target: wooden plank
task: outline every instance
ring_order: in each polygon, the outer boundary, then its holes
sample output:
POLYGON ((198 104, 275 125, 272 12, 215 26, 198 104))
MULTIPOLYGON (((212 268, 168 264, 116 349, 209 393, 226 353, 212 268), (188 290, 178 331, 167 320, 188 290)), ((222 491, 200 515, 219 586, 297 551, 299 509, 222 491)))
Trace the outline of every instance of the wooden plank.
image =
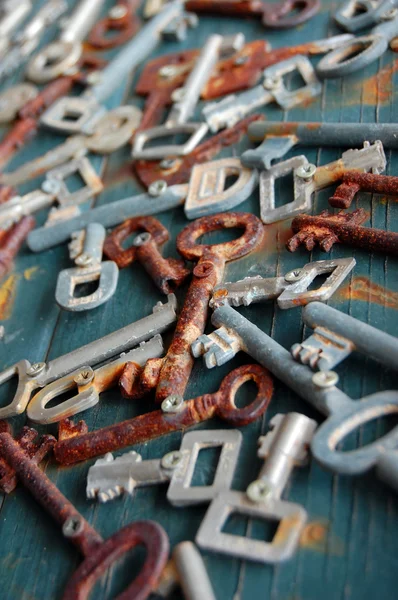
MULTIPOLYGON (((334 477, 312 462, 309 467, 296 472, 284 496, 307 507, 310 522, 298 553, 289 563, 274 567, 254 564, 207 553, 203 555, 218 599, 245 600, 257 596, 275 600, 362 599, 394 597, 397 558, 395 536, 397 513, 395 496, 371 474, 357 479, 334 477)), ((22 358, 37 360, 52 358, 147 315, 161 296, 138 264, 122 271, 116 295, 105 305, 84 315, 59 311, 53 299, 57 272, 69 264, 65 246, 35 256, 26 250, 19 255, 14 270, 0 287, 1 318, 7 334, 0 344, 0 369, 22 358)), ((20 489, 0 502, 0 571, 3 583, 1 597, 8 600, 52 599, 62 596, 62 590, 80 559, 74 548, 63 541, 60 532, 24 490, 20 489)), ((121 498, 106 506, 85 500, 85 480, 91 461, 65 470, 49 464, 45 471, 105 538, 133 520, 153 518, 165 527, 172 546, 184 539, 194 539, 206 507, 176 509, 166 504, 166 487, 140 489, 131 497, 121 498)), ((323 95, 308 106, 283 113, 272 105, 262 110, 268 119, 373 122, 397 122, 395 86, 397 80, 395 56, 390 51, 376 63, 350 78, 325 82, 323 95)), ((329 304, 388 332, 396 332, 398 287, 396 259, 338 246, 331 253, 332 258, 354 256, 358 263, 349 282, 331 300, 329 304)), ((203 17, 184 43, 163 43, 154 56, 184 48, 201 47, 211 31, 226 34, 242 30, 248 39, 268 39, 275 48, 317 39, 339 32, 330 20, 337 3, 323 2, 322 11, 312 21, 292 31, 268 32, 256 21, 203 17)), ((310 254, 301 249, 292 256, 283 248, 288 234, 288 222, 266 227, 266 239, 260 251, 227 266, 226 280, 233 280, 249 274, 276 275, 325 256, 317 250, 310 254)), ((255 478, 261 463, 256 457, 256 441, 275 413, 296 410, 320 421, 321 417, 282 384, 276 382, 275 397, 265 418, 243 429, 244 443, 233 488, 243 490, 255 478)), ((299 309, 281 312, 271 303, 245 308, 241 312, 287 348, 306 336, 299 309)), ((394 386, 392 374, 358 356, 346 361, 338 369, 344 390, 354 398, 394 386)), ((97 167, 102 169, 107 187, 97 200, 98 206, 130 195, 141 189, 132 175, 128 148, 113 154, 108 161, 97 160, 97 167)), ((152 401, 131 402, 121 399, 116 389, 102 395, 100 404, 83 415, 90 428, 94 429, 153 409, 152 401)), ((187 398, 216 390, 224 376, 238 365, 252 362, 242 353, 226 366, 207 372, 201 361, 196 362, 186 394, 187 398)), ((372 226, 397 230, 397 213, 394 201, 363 196, 355 202, 370 212, 372 226)), ((95 598, 112 597, 128 579, 132 568, 130 560, 123 568, 111 570, 95 592, 95 598)), ((181 208, 158 215, 172 236, 164 248, 164 256, 177 256, 174 237, 187 223, 181 208)), ((154 458, 179 447, 182 435, 177 433, 133 448, 145 458, 154 458)), ((61 141, 44 132, 10 165, 10 169, 38 155, 61 141)), ((304 153, 310 161, 323 165, 340 156, 341 150, 294 149, 290 156, 304 153)), ((370 440, 387 426, 380 422, 365 427, 346 442, 347 449, 370 440)), ((139 70, 131 87, 128 83, 110 99, 109 106, 115 106, 128 91, 128 102, 143 104, 132 92, 139 70)), ((236 531, 247 528, 251 535, 259 536, 264 530, 256 523, 235 522, 236 531)), ((238 209, 258 213, 258 191, 238 209)), ((327 207, 328 191, 316 195, 314 214, 327 207)), ((223 151, 222 156, 238 155, 250 145, 245 141, 223 151)), ((388 173, 398 175, 397 160, 390 151, 388 173)), ((284 181, 278 187, 283 201, 289 201, 289 189, 284 181)), ((203 428, 223 427, 222 422, 216 421, 199 426, 203 428)), ((24 424, 24 416, 13 420, 16 430, 24 424)), ((182 303, 183 290, 177 295, 182 303)))

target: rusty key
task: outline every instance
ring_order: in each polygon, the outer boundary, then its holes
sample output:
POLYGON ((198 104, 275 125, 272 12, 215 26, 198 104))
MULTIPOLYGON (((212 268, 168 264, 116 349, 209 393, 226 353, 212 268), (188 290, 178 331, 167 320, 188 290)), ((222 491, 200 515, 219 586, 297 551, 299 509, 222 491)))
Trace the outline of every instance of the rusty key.
POLYGON ((332 197, 329 198, 329 204, 334 207, 344 209, 350 206, 356 194, 361 191, 390 196, 398 196, 398 177, 372 174, 373 173, 361 173, 352 171, 345 174, 342 179, 342 183, 337 187, 332 197))
MULTIPOLYGON (((38 433, 35 429, 25 426, 15 438, 16 442, 27 455, 35 464, 39 464, 48 454, 52 449, 57 440, 53 436, 48 434, 38 437, 38 433)), ((17 477, 14 469, 5 462, 3 458, 0 458, 0 492, 8 494, 14 490, 17 484, 17 477)), ((0 421, 0 433, 11 433, 10 425, 5 421, 0 421)))
POLYGON ((183 229, 177 237, 177 251, 188 261, 198 261, 193 271, 193 277, 184 302, 168 352, 162 362, 149 360, 139 380, 131 382, 128 377, 129 369, 126 367, 126 377, 122 377, 120 382, 123 396, 137 398, 137 390, 144 389, 156 385, 156 401, 161 402, 171 394, 183 395, 192 369, 194 360, 190 350, 191 345, 196 338, 204 332, 207 320, 209 303, 214 287, 222 282, 226 262, 245 256, 256 248, 262 241, 264 230, 262 223, 256 216, 248 213, 231 212, 218 214, 198 219, 183 229), (232 228, 244 229, 240 237, 228 242, 216 244, 198 244, 197 240, 207 233, 232 228), (145 379, 149 372, 150 382, 145 379))
POLYGON ((169 234, 166 228, 153 216, 130 218, 113 230, 111 234, 106 238, 103 249, 104 254, 111 260, 115 262, 119 268, 124 268, 137 261, 142 265, 159 289, 165 294, 172 293, 185 279, 189 275, 189 271, 182 260, 171 258, 165 259, 160 253, 159 247, 169 239, 169 234), (123 250, 122 242, 135 232, 137 232, 131 246, 123 250))
POLYGON ((15 257, 23 244, 29 233, 35 227, 35 219, 31 216, 24 216, 19 222, 14 225, 7 231, 0 233, 0 278, 4 276, 11 268, 15 257))
POLYGON ((96 23, 90 33, 87 40, 89 44, 95 48, 102 50, 115 48, 127 42, 136 32, 140 25, 140 21, 136 14, 139 3, 137 0, 118 0, 116 4, 110 9, 107 16, 96 23))
POLYGON ((211 137, 197 146, 194 151, 184 157, 167 158, 160 161, 140 160, 133 161, 133 168, 140 181, 148 188, 154 182, 160 180, 164 181, 169 185, 173 185, 179 183, 185 183, 189 181, 192 169, 196 165, 209 161, 224 148, 237 144, 246 132, 250 124, 255 121, 263 119, 263 115, 254 114, 245 118, 232 127, 224 130, 211 137))
POLYGON ((59 428, 59 440, 55 447, 55 460, 64 465, 69 465, 135 444, 151 440, 175 431, 180 431, 216 416, 235 427, 247 425, 262 416, 265 412, 271 399, 273 390, 273 382, 267 370, 257 365, 246 365, 233 370, 224 378, 218 391, 212 394, 206 394, 190 400, 184 401, 181 396, 174 393, 164 400, 160 409, 137 417, 90 433, 84 421, 80 421, 76 426, 69 419, 61 422, 59 428), (254 381, 257 387, 257 397, 247 406, 238 409, 235 403, 235 396, 241 385, 250 380, 254 381))
POLYGON ((88 598, 94 585, 107 569, 127 552, 140 544, 144 545, 147 552, 145 562, 139 574, 119 598, 143 600, 155 589, 167 561, 169 546, 167 534, 160 525, 152 521, 138 521, 123 528, 105 541, 101 537, 41 470, 25 453, 9 433, 0 433, 0 455, 15 472, 19 480, 57 523, 61 524, 63 536, 68 539, 78 548, 85 558, 69 581, 63 595, 63 600, 84 600, 88 598))
POLYGON ((257 0, 188 0, 185 5, 187 10, 197 13, 207 13, 221 15, 241 17, 252 16, 261 16, 263 25, 269 28, 279 29, 283 29, 297 26, 305 22, 314 16, 319 10, 321 4, 319 0, 284 0, 274 3, 257 0))
POLYGON ((329 252, 334 243, 341 243, 371 251, 379 251, 394 255, 398 255, 398 233, 360 226, 369 216, 362 208, 349 213, 342 211, 334 216, 327 211, 322 211, 319 216, 313 216, 302 214, 294 218, 291 225, 294 235, 287 241, 286 248, 291 252, 295 252, 300 245, 304 245, 310 252, 318 243, 321 250, 329 252))

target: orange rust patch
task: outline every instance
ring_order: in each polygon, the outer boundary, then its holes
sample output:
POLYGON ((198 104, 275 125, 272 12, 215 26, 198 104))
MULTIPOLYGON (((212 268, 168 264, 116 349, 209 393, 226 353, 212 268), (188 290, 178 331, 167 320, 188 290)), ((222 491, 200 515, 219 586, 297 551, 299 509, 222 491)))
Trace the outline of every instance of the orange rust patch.
POLYGON ((23 274, 25 279, 25 280, 29 281, 33 279, 39 269, 39 267, 37 266, 33 266, 33 267, 26 269, 25 270, 23 274))
POLYGON ((285 246, 292 234, 291 227, 291 221, 286 220, 264 226, 264 234, 263 241, 259 247, 253 253, 266 251, 269 253, 275 253, 280 250, 284 250, 285 246))
POLYGON ((363 104, 372 105, 376 105, 377 102, 382 103, 387 103, 389 102, 394 91, 393 86, 393 73, 398 70, 398 61, 394 61, 394 63, 383 68, 375 75, 369 78, 365 82, 361 82, 354 86, 357 90, 363 86, 363 98, 362 100, 363 104))
POLYGON ((398 293, 381 286, 373 283, 366 277, 353 277, 352 282, 344 286, 337 291, 337 293, 340 298, 345 300, 350 299, 361 301, 374 303, 398 310, 398 293))
POLYGON ((326 553, 338 556, 344 556, 344 545, 341 539, 336 536, 330 531, 330 527, 328 523, 324 521, 314 521, 309 523, 308 523, 304 529, 300 538, 300 547, 303 548, 313 550, 322 553, 326 553))
POLYGON ((12 309, 15 301, 16 296, 17 284, 20 278, 20 274, 11 274, 3 283, 0 288, 0 320, 5 320, 9 319, 12 313, 12 309))

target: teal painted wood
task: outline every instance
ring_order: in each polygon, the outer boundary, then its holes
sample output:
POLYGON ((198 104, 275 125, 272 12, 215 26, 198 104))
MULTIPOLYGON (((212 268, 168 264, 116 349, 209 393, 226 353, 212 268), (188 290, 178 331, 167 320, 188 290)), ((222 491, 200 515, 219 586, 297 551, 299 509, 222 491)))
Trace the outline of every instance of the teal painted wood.
MULTIPOLYGON (((305 506, 320 540, 306 538, 293 560, 276 568, 204 553, 205 560, 218 600, 250 600, 254 597, 276 600, 362 600, 396 598, 397 544, 396 540, 397 516, 396 497, 371 474, 357 479, 335 477, 312 462, 309 467, 295 472, 284 497, 305 506)), ((24 250, 17 259, 14 271, 1 283, 0 300, 5 336, 0 345, 0 370, 22 358, 38 361, 53 358, 149 314, 156 301, 163 299, 139 265, 122 270, 116 295, 105 305, 84 315, 62 312, 53 301, 57 272, 70 264, 65 246, 36 255, 24 250)), ((2 600, 41 600, 58 598, 80 559, 74 548, 62 539, 61 532, 22 488, 0 501, 0 568, 2 600)), ((167 505, 165 486, 139 489, 133 497, 124 497, 104 506, 85 500, 85 481, 90 462, 64 470, 47 463, 46 473, 105 538, 135 519, 154 518, 166 528, 172 546, 184 539, 193 539, 206 507, 177 509, 167 505)), ((391 51, 365 70, 345 80, 325 81, 323 95, 309 106, 284 113, 272 106, 263 110, 268 119, 344 122, 398 122, 395 90, 397 77, 395 56, 391 51)), ((398 280, 396 259, 338 246, 331 253, 332 258, 354 256, 358 262, 350 282, 329 304, 392 334, 397 331, 398 280)), ((330 17, 338 4, 324 1, 321 13, 296 31, 266 32, 258 21, 202 17, 199 26, 183 44, 164 42, 153 56, 183 48, 201 47, 211 31, 224 34, 242 31, 248 39, 268 39, 274 47, 291 45, 337 33, 330 17)), ((256 253, 227 266, 226 280, 233 280, 249 274, 276 275, 326 255, 314 250, 311 256, 302 249, 292 256, 283 248, 290 223, 286 222, 267 227, 265 245, 256 253)), ((320 416, 278 381, 268 414, 260 421, 243 429, 244 443, 233 487, 242 491, 256 476, 261 463, 256 457, 256 438, 266 431, 270 417, 278 412, 297 410, 321 421, 320 416)), ((299 308, 282 312, 271 303, 241 309, 244 314, 286 347, 306 336, 299 308)), ((354 398, 394 386, 393 375, 361 357, 350 358, 338 368, 343 389, 354 398)), ((106 159, 92 157, 108 185, 96 202, 97 206, 140 191, 129 166, 130 158, 127 147, 106 159)), ((153 409, 150 399, 135 403, 123 400, 115 389, 102 395, 100 404, 83 415, 92 430, 153 409)), ((209 372, 197 361, 186 394, 186 399, 217 389, 223 377, 234 367, 251 361, 241 353, 230 364, 209 372)), ((393 201, 363 195, 354 203, 367 209, 373 226, 397 231, 397 207, 393 201)), ((97 599, 112 597, 123 588, 133 570, 132 562, 110 571, 92 595, 97 599)), ((62 139, 44 131, 8 166, 9 170, 55 146, 62 139)), ((166 452, 179 447, 181 435, 177 434, 134 447, 145 459, 160 457, 166 452)), ((180 208, 158 216, 172 234, 164 249, 165 256, 176 256, 175 236, 187 222, 180 208)), ((346 449, 371 440, 388 426, 384 421, 373 423, 346 439, 346 449)), ((122 99, 142 105, 132 92, 138 73, 123 88, 115 92, 107 105, 115 107, 122 99)), ((304 149, 309 161, 324 164, 339 157, 340 150, 304 149)), ((245 529, 256 538, 265 532, 259 524, 235 522, 235 532, 245 529)), ((314 214, 327 207, 328 190, 315 197, 314 214)), ((222 152, 222 156, 239 155, 249 145, 246 140, 222 152)), ((240 209, 258 213, 258 195, 257 191, 240 209)), ((398 175, 398 159, 388 152, 388 174, 398 175)), ((282 201, 289 201, 289 187, 283 181, 278 185, 282 201)), ((209 462, 204 462, 198 475, 203 480, 210 471, 209 462)), ((24 417, 12 419, 16 431, 25 423, 24 417)), ((216 421, 200 426, 207 429, 224 426, 216 421)), ((23 192, 36 188, 39 180, 22 187, 23 192)), ((9 393, 2 390, 2 406, 8 401, 9 393)), ((49 29, 46 43, 55 32, 49 29)), ((53 425, 45 430, 55 433, 53 425)), ((303 153, 299 148, 290 155, 303 153)))

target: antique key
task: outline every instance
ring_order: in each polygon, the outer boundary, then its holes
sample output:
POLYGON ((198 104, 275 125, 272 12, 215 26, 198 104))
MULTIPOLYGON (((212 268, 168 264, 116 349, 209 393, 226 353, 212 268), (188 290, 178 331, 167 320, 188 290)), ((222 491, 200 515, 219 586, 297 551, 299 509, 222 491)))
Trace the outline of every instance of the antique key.
POLYGON ((369 173, 348 172, 343 176, 342 181, 336 189, 333 195, 329 199, 329 204, 334 207, 344 209, 349 208, 356 194, 361 191, 378 194, 383 194, 389 196, 398 196, 398 177, 395 177, 369 173))
POLYGON ((48 27, 53 23, 66 11, 68 6, 66 0, 48 0, 32 17, 21 31, 16 34, 11 41, 10 46, 0 59, 0 81, 1 81, 19 68, 35 50, 39 44, 42 36, 48 27))
POLYGON ((147 551, 145 562, 138 576, 128 587, 123 595, 129 598, 140 598, 144 600, 155 588, 167 561, 169 547, 167 535, 161 526, 152 521, 137 521, 123 528, 105 541, 101 537, 33 461, 22 450, 9 433, 0 433, 0 454, 9 466, 14 469, 20 482, 30 491, 33 496, 62 528, 62 534, 76 546, 85 558, 69 581, 63 595, 63 600, 87 600, 95 583, 111 565, 128 551, 142 543, 147 551))
POLYGON ((60 464, 69 465, 132 445, 148 441, 175 431, 180 431, 217 416, 234 427, 247 425, 263 415, 267 408, 273 392, 273 385, 267 371, 257 365, 245 365, 232 371, 224 378, 218 391, 212 394, 205 394, 194 399, 184 401, 181 397, 174 394, 164 400, 161 409, 89 433, 85 421, 80 421, 76 426, 69 420, 62 421, 59 426, 59 438, 54 450, 56 459, 60 464), (247 381, 254 381, 257 387, 257 397, 247 406, 238 409, 235 403, 236 390, 247 381))
POLYGON ((86 494, 88 498, 97 498, 102 503, 110 501, 124 493, 132 495, 137 487, 169 483, 167 498, 175 506, 190 506, 208 502, 215 498, 217 494, 230 488, 237 463, 242 440, 242 435, 239 430, 226 430, 202 430, 189 432, 184 434, 180 448, 166 454, 160 459, 153 459, 142 461, 141 455, 132 450, 116 458, 110 453, 97 460, 88 472, 86 494), (200 450, 208 448, 220 448, 220 453, 212 485, 191 485, 194 472, 200 450))
POLYGON ((159 289, 166 294, 173 292, 185 280, 189 273, 182 260, 170 258, 166 259, 160 254, 159 247, 169 239, 169 234, 166 228, 155 218, 149 217, 137 217, 126 221, 118 227, 106 238, 104 246, 104 254, 120 268, 124 268, 137 261, 142 265, 159 289), (122 242, 134 232, 138 232, 129 248, 123 249, 122 242))
POLYGON ((285 0, 275 3, 258 0, 189 0, 186 3, 187 10, 197 13, 206 13, 230 16, 242 17, 251 16, 260 16, 265 27, 276 29, 282 29, 294 27, 305 22, 314 16, 320 9, 320 0, 285 0))
POLYGON ((387 19, 390 12, 398 6, 396 0, 380 0, 376 2, 360 0, 346 0, 338 8, 334 15, 335 21, 342 27, 348 31, 354 32, 360 29, 374 25, 387 19))
POLYGON ((220 493, 211 504, 200 526, 195 540, 199 547, 231 556, 264 563, 275 563, 287 560, 294 554, 307 519, 307 514, 304 508, 300 505, 279 499, 295 466, 305 466, 308 461, 308 448, 317 425, 315 421, 299 413, 292 412, 284 415, 278 414, 270 420, 271 431, 260 437, 258 455, 264 462, 257 479, 249 484, 246 492, 228 491, 220 493), (222 529, 230 515, 235 513, 260 519, 278 522, 278 527, 271 542, 257 540, 222 532, 222 529))
POLYGON ((14 259, 28 235, 31 230, 35 228, 35 219, 31 216, 25 216, 6 231, 0 229, 0 279, 11 269, 14 259))
POLYGON ((288 240, 286 247, 288 251, 295 252, 300 245, 304 245, 306 249, 310 251, 318 244, 322 251, 329 252, 335 243, 341 243, 371 251, 378 251, 394 255, 398 255, 398 233, 367 227, 361 227, 362 223, 368 220, 368 215, 364 209, 358 209, 350 213, 341 211, 337 214, 330 214, 327 210, 322 212, 317 216, 306 215, 302 214, 294 218, 291 225, 294 235, 288 240))
POLYGON ((47 171, 65 163, 70 159, 84 155, 88 152, 103 154, 111 153, 129 142, 141 119, 141 111, 134 106, 124 105, 111 110, 95 123, 89 136, 77 135, 71 136, 63 143, 32 161, 24 163, 21 167, 12 172, 0 174, 0 184, 11 185, 18 185, 41 175, 47 171))
POLYGON ((203 116, 211 131, 215 132, 226 127, 231 127, 253 110, 275 101, 281 108, 289 109, 320 94, 322 87, 308 58, 304 56, 299 55, 287 59, 265 69, 263 73, 264 77, 264 83, 238 95, 230 95, 217 102, 208 103, 202 110, 203 116), (284 85, 283 76, 295 71, 300 74, 305 83, 301 88, 291 91, 284 85))
POLYGON ((82 156, 48 172, 40 190, 36 190, 22 196, 15 196, 8 201, 0 206, 0 229, 7 229, 13 224, 19 221, 22 217, 42 209, 51 206, 55 201, 62 207, 66 207, 81 204, 87 201, 102 191, 103 187, 102 183, 88 159, 82 156), (74 192, 70 192, 65 182, 67 178, 72 175, 78 175, 85 185, 74 192))
POLYGON ((118 0, 115 4, 109 11, 107 16, 96 23, 92 29, 88 37, 88 43, 92 46, 99 49, 109 49, 114 48, 125 43, 135 34, 139 27, 140 21, 136 15, 136 11, 139 4, 136 0, 118 0), (113 34, 108 36, 109 31, 113 34))
MULTIPOLYGON (((213 288, 221 282, 226 262, 237 259, 249 253, 259 245, 263 236, 263 226, 258 218, 248 213, 235 213, 231 212, 201 218, 184 228, 177 237, 177 250, 186 260, 197 261, 190 286, 185 297, 185 301, 178 320, 172 341, 162 364, 156 363, 157 378, 150 369, 150 382, 147 381, 147 371, 143 372, 139 381, 135 381, 136 373, 121 379, 122 394, 128 397, 136 397, 137 388, 139 396, 142 385, 146 389, 156 381, 156 401, 161 402, 172 394, 183 395, 193 366, 193 358, 190 351, 191 344, 205 329, 208 313, 208 306, 213 288), (231 228, 237 228, 245 230, 242 236, 229 242, 217 244, 198 244, 197 240, 206 233, 231 228)), ((152 361, 148 361, 147 368, 148 370, 152 361)))
MULTIPOLYGON (((398 426, 371 444, 346 452, 336 449, 339 443, 348 435, 366 422, 398 412, 398 392, 394 390, 381 391, 358 400, 353 400, 346 394, 337 388, 338 376, 334 371, 313 372, 309 366, 298 363, 288 351, 230 306, 224 305, 215 310, 212 317, 212 324, 220 328, 208 336, 207 342, 193 348, 196 357, 204 353, 206 366, 211 368, 232 358, 239 350, 243 350, 255 359, 312 406, 328 417, 314 435, 311 445, 312 455, 324 467, 336 473, 351 475, 358 475, 378 466, 379 461, 393 451, 393 457, 398 446, 398 426), (227 353, 229 358, 223 359, 227 353)), ((394 349, 394 356, 397 356, 398 340, 383 334, 394 349)), ((390 361, 384 361, 379 350, 376 356, 387 366, 391 366, 390 361)), ((312 304, 304 310, 311 310, 312 304)), ((380 340, 376 337, 375 344, 380 340)), ((369 352, 374 353, 373 347, 369 352)))
POLYGON ((70 246, 71 257, 75 262, 75 267, 60 271, 58 276, 55 297, 57 303, 60 307, 70 311, 84 311, 93 309, 105 303, 112 297, 116 290, 119 272, 116 262, 112 261, 102 261, 102 255, 106 232, 104 227, 97 223, 91 223, 85 231, 77 232, 70 246), (98 288, 89 295, 76 297, 74 293, 77 285, 98 281, 98 288), (76 253, 77 237, 81 243, 81 247, 76 253))
POLYGON ((153 19, 142 28, 134 37, 98 75, 95 82, 79 97, 66 97, 58 100, 41 118, 41 123, 47 127, 62 133, 90 133, 90 128, 104 112, 103 103, 115 89, 125 80, 126 76, 145 60, 148 55, 155 49, 161 39, 163 33, 169 25, 173 23, 173 31, 182 38, 185 33, 185 28, 192 23, 183 11, 184 7, 180 0, 175 0, 169 4, 153 19))
POLYGON ((83 51, 82 41, 87 35, 98 16, 104 4, 104 0, 96 0, 96 3, 91 0, 80 0, 69 16, 61 26, 61 32, 57 41, 50 44, 43 49, 35 56, 30 61, 27 66, 26 73, 27 78, 36 83, 46 83, 62 75, 66 75, 71 68, 75 67, 81 56, 83 51))
MULTIPOLYGON (((281 277, 264 278, 260 276, 247 277, 242 280, 231 283, 223 283, 214 289, 210 305, 213 308, 227 303, 232 306, 247 306, 254 303, 277 299, 279 308, 286 309, 308 304, 309 302, 320 301, 326 302, 334 293, 355 266, 356 262, 354 258, 340 259, 310 262, 300 268, 295 268, 281 277), (316 289, 307 290, 318 275, 328 275, 327 279, 316 289)), ((200 343, 200 337, 196 343, 200 343)))
POLYGON ((192 114, 199 99, 202 88, 209 79, 213 68, 220 56, 223 40, 222 36, 215 34, 208 38, 183 86, 172 93, 174 103, 167 119, 164 124, 147 130, 138 132, 134 140, 132 155, 134 159, 161 159, 170 156, 179 156, 189 154, 206 134, 208 129, 205 123, 187 122, 192 114), (190 135, 189 139, 184 144, 168 144, 145 147, 148 143, 162 138, 179 134, 190 135))
POLYGON ((29 403, 33 392, 64 376, 85 366, 90 367, 100 364, 138 345, 142 342, 167 329, 176 321, 176 300, 174 296, 170 295, 166 304, 158 303, 153 309, 153 314, 59 357, 46 362, 37 362, 32 364, 24 358, 0 373, 0 384, 10 380, 14 376, 18 376, 18 386, 13 400, 6 406, 0 409, 0 418, 7 418, 24 412, 29 403))

